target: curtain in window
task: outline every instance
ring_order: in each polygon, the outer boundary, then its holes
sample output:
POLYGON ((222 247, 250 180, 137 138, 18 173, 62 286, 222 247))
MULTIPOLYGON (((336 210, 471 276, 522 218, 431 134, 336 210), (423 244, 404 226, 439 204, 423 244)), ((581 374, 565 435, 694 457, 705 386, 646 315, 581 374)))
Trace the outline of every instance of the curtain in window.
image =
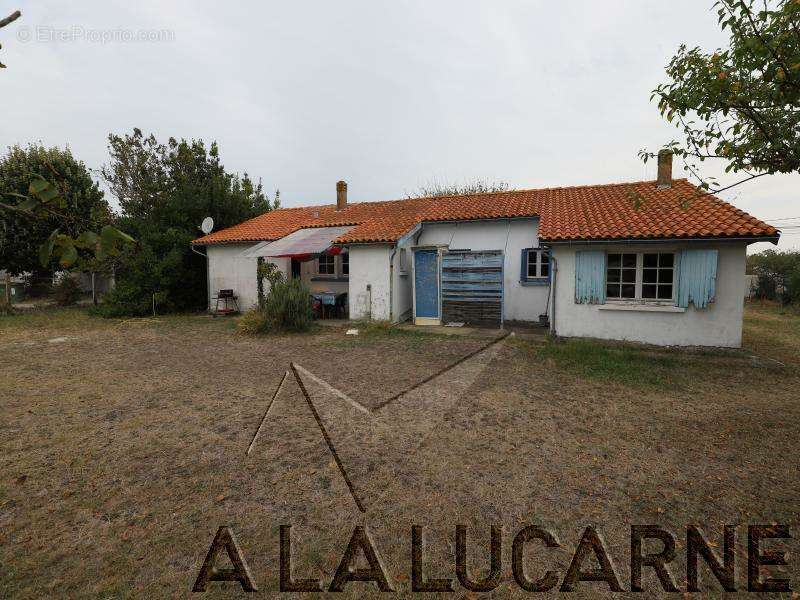
POLYGON ((576 251, 575 284, 575 295, 576 303, 597 304, 604 304, 606 299, 605 290, 605 284, 606 256, 604 251, 576 251))
POLYGON ((681 307, 687 308, 690 301, 694 303, 695 308, 700 309, 706 308, 710 302, 714 301, 715 295, 718 255, 718 251, 714 249, 692 249, 680 251, 678 261, 678 288, 676 298, 676 304, 681 307))

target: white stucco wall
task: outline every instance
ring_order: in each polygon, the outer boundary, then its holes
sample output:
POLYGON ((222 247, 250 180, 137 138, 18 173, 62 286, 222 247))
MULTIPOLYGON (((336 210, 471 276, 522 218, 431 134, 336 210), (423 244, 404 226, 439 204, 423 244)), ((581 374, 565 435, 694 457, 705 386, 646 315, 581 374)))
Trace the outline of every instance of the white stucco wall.
MULTIPOLYGON (((716 300, 706 309, 696 310, 692 304, 683 312, 612 311, 602 308, 613 304, 599 305, 576 304, 575 299, 575 254, 577 250, 602 249, 612 252, 663 252, 681 250, 689 245, 658 244, 614 246, 610 245, 556 245, 553 252, 557 266, 555 290, 555 329, 557 335, 633 341, 660 345, 741 347, 745 278, 746 244, 729 242, 701 246, 707 248, 717 248, 719 252, 716 287, 716 300)), ((697 249, 701 245, 691 245, 697 249)))
POLYGON ((537 321, 540 314, 544 314, 547 304, 549 285, 532 285, 524 286, 520 281, 522 248, 538 247, 538 219, 513 219, 456 223, 437 223, 425 224, 416 245, 445 245, 454 250, 501 250, 504 254, 504 310, 503 315, 505 320, 537 321))
POLYGON ((354 245, 349 248, 350 258, 349 303, 350 319, 370 318, 380 320, 386 320, 390 319, 389 300, 390 293, 389 286, 389 260, 393 249, 391 245, 385 244, 372 244, 368 245, 354 245))
POLYGON ((413 254, 411 249, 412 243, 410 239, 397 246, 397 251, 394 256, 393 265, 393 274, 394 280, 392 294, 393 305, 392 318, 393 322, 400 322, 412 318, 413 303, 412 292, 412 268, 413 254), (401 252, 405 250, 405 261, 404 266, 402 263, 401 252))
POLYGON ((220 289, 233 289, 238 298, 239 307, 243 312, 257 303, 256 259, 245 259, 239 255, 253 244, 226 244, 222 245, 208 246, 206 249, 208 260, 209 291, 211 297, 215 296, 220 289))

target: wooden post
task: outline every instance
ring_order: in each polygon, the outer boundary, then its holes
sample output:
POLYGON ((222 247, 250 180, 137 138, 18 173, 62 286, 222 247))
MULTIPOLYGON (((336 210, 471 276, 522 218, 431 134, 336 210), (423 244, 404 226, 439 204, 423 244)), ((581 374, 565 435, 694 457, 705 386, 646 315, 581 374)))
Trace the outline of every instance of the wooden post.
POLYGON ((92 301, 93 305, 97 306, 97 300, 95 282, 95 272, 92 272, 91 275, 92 297, 92 301))

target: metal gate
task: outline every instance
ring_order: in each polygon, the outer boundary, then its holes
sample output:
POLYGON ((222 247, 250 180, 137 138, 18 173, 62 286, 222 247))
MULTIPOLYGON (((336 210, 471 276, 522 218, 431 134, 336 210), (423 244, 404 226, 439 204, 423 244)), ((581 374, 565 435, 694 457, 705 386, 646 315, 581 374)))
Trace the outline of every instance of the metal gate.
POLYGON ((442 319, 444 323, 453 322, 501 326, 503 322, 503 251, 450 251, 443 254, 441 267, 442 319))

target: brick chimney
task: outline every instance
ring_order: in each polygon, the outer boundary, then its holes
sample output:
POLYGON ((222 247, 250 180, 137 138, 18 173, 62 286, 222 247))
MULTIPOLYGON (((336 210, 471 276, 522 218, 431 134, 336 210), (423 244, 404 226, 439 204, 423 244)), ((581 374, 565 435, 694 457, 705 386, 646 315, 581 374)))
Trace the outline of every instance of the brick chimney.
POLYGON ((336 183, 337 201, 337 211, 344 210, 347 206, 347 186, 346 182, 341 180, 336 183))
POLYGON ((663 149, 659 151, 657 159, 657 189, 664 189, 672 187, 672 170, 673 152, 667 149, 663 149))

